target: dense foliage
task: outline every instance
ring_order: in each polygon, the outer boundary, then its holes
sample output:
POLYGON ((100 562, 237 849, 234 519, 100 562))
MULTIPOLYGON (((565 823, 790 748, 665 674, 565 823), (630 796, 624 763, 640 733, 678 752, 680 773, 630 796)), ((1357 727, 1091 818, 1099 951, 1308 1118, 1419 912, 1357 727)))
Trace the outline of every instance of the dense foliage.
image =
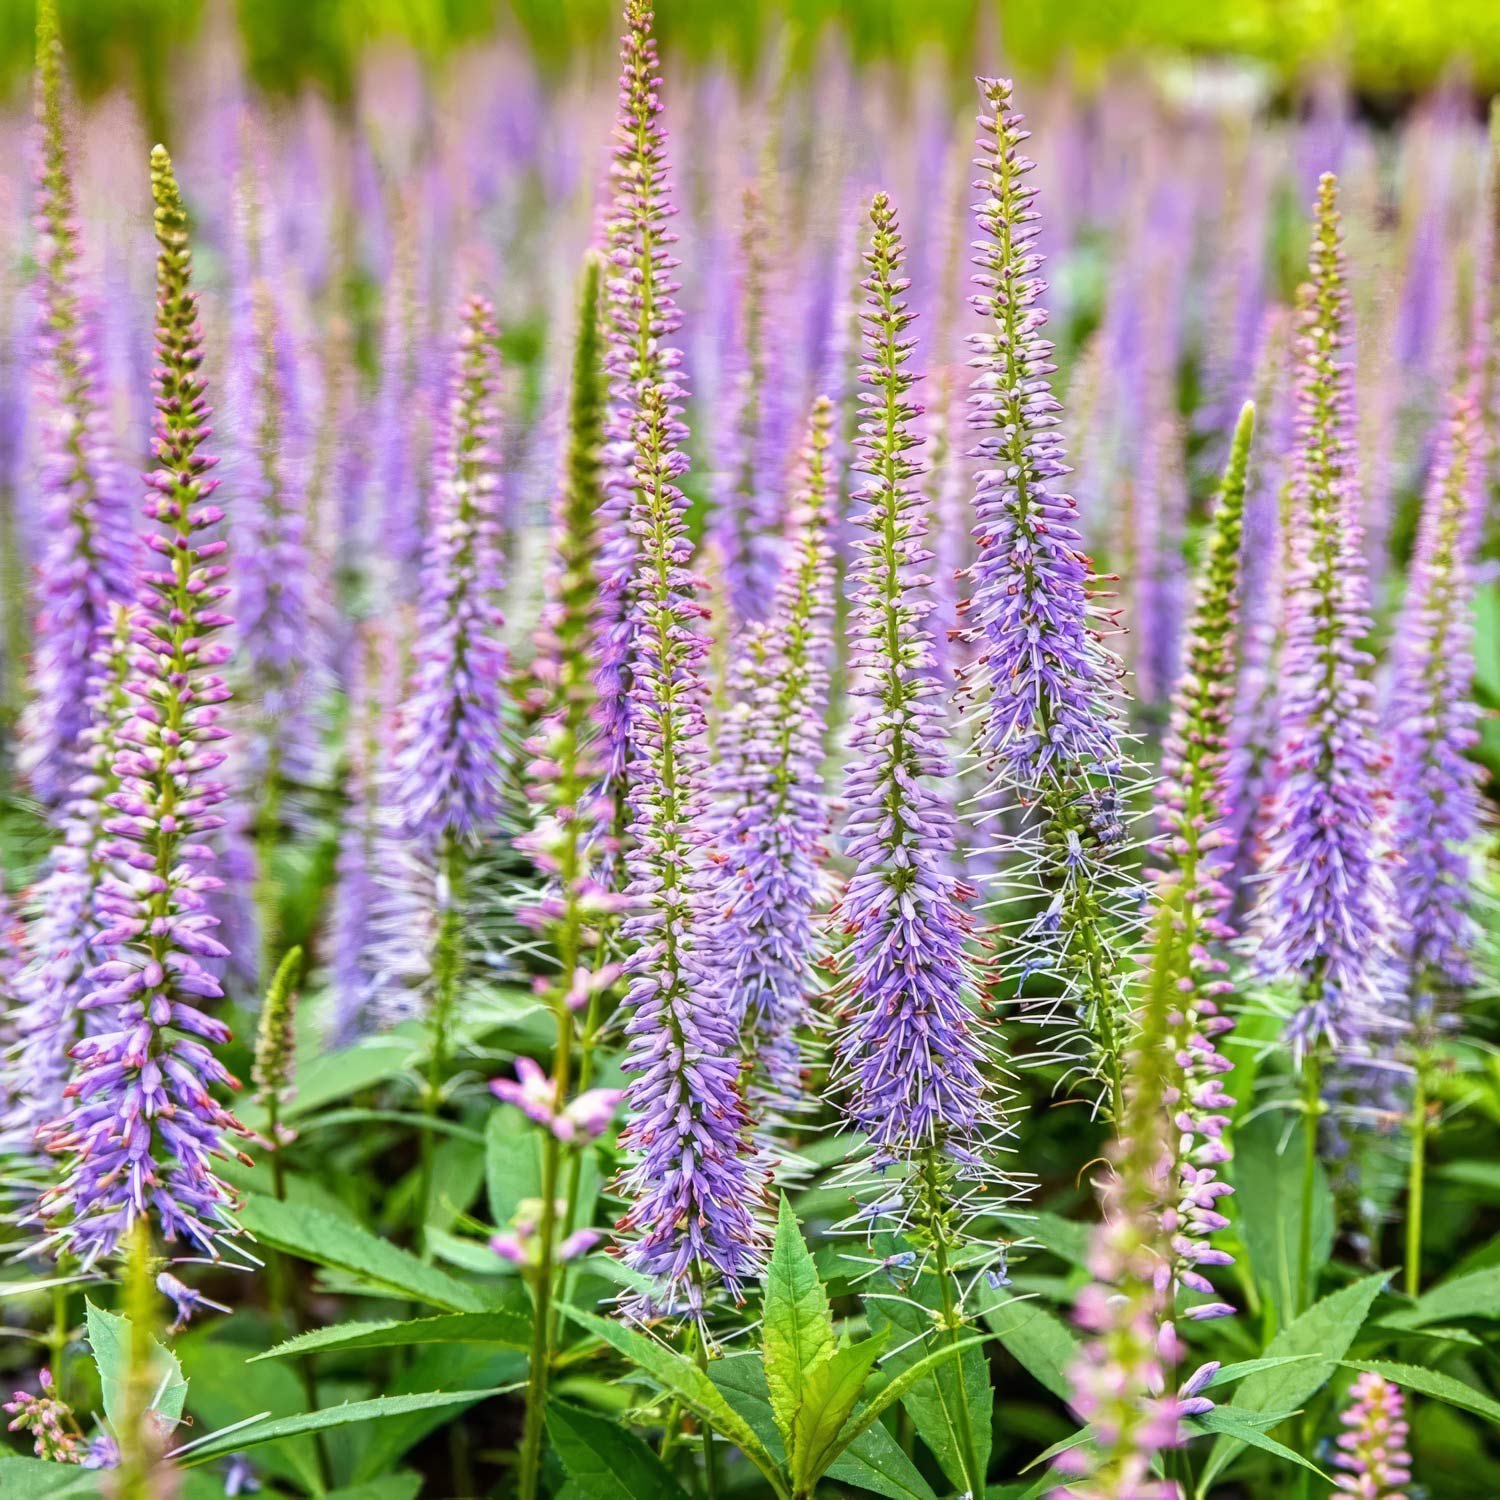
POLYGON ((1297 118, 1236 78, 1109 67, 1086 93, 985 74, 955 108, 941 66, 872 44, 874 19, 769 75, 704 63, 680 14, 664 74, 648 0, 625 0, 617 89, 578 55, 550 72, 513 36, 425 71, 410 54, 343 50, 344 98, 256 91, 266 59, 213 26, 153 55, 172 148, 143 140, 135 104, 74 97, 54 7, 41 5, 32 112, 1 123, 31 154, 31 180, 0 174, 0 855, 0 1211, 9 1428, 0 1497, 679 1500, 694 1496, 1166 1500, 1500 1494, 1500 1092, 1494 791, 1500 699, 1500 134, 1454 81, 1377 127, 1326 74, 1297 118))

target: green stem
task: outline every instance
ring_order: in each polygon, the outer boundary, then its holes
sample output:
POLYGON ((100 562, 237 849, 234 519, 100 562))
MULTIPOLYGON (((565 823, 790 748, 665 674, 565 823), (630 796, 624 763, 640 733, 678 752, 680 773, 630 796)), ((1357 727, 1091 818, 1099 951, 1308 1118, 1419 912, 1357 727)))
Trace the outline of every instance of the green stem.
MULTIPOLYGON (((699 1418, 704 1465, 705 1500, 717 1500, 717 1478, 711 1426, 699 1418)), ((697 1335, 696 1364, 706 1374, 708 1366, 708 1349, 706 1336, 700 1327, 697 1335)))
MULTIPOLYGON (((304 1331, 307 1323, 302 1306, 299 1283, 286 1257, 272 1249, 269 1254, 272 1273, 269 1279, 274 1311, 278 1317, 284 1314, 293 1336, 304 1331)), ((286 1202, 286 1179, 281 1157, 281 1143, 279 1127, 279 1101, 273 1088, 266 1094, 267 1136, 271 1143, 270 1164, 274 1196, 278 1202, 286 1202)), ((320 1411, 320 1399, 312 1355, 303 1353, 295 1362, 309 1412, 320 1411)), ((331 1463, 324 1432, 313 1433, 316 1459, 320 1479, 325 1490, 333 1490, 334 1484, 331 1463)))
POLYGON ((663 1432, 658 1452, 661 1462, 668 1466, 681 1435, 682 1403, 675 1396, 669 1404, 664 1421, 663 1432))
POLYGON ((1408 1178, 1408 1196, 1406 1226, 1405 1289, 1409 1296, 1416 1297, 1420 1294, 1422 1253, 1427 1126, 1426 1060, 1419 1058, 1410 1120, 1411 1150, 1408 1178))
POLYGON ((448 1060, 451 1022, 456 1003, 461 951, 461 852, 450 839, 441 858, 442 883, 446 886, 435 950, 433 970, 434 992, 429 1016, 430 1044, 426 1081, 423 1091, 424 1126, 421 1133, 418 1190, 417 1194, 418 1234, 424 1258, 430 1258, 426 1228, 431 1217, 436 1141, 435 1123, 440 1115, 443 1084, 448 1060))
MULTIPOLYGON (((520 1463, 519 1500, 536 1500, 547 1388, 555 1335, 552 1299, 555 1272, 554 1261, 558 1218, 556 1207, 562 1145, 552 1130, 544 1130, 537 1263, 533 1272, 534 1315, 520 1463)), ((553 1073, 555 1108, 563 1108, 568 1094, 572 1046, 572 1020, 565 1001, 575 963, 565 961, 562 982, 555 1005, 558 1032, 553 1073)))
POLYGON ((1304 1087, 1304 1151, 1301 1208, 1298 1237, 1297 1283, 1299 1312, 1310 1306, 1312 1301, 1312 1231, 1318 1158, 1318 1121, 1322 1111, 1321 1094, 1321 1061, 1317 1048, 1309 1048, 1303 1063, 1304 1087))
MULTIPOLYGON (((949 1345, 956 1347, 961 1340, 962 1324, 954 1296, 954 1278, 950 1267, 937 1152, 935 1148, 928 1152, 923 1173, 929 1196, 929 1224, 933 1247, 934 1267, 938 1280, 944 1332, 949 1345)), ((969 1493, 974 1496, 985 1495, 985 1476, 979 1461, 976 1442, 971 1420, 962 1357, 956 1355, 951 1364, 957 1384, 957 1410, 954 1415, 959 1441, 960 1459, 969 1493)))

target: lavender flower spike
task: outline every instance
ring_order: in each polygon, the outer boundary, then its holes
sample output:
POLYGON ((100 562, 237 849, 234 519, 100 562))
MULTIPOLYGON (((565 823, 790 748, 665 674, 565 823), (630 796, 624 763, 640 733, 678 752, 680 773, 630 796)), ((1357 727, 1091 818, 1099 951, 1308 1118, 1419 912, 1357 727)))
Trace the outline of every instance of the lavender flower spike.
POLYGON ((631 1206, 618 1227, 639 1233, 625 1251, 628 1264, 659 1282, 652 1306, 697 1315, 714 1279, 737 1297, 759 1270, 764 1254, 763 1188, 748 1138, 749 1122, 740 1090, 738 1041, 721 974, 710 963, 711 888, 703 848, 707 825, 703 660, 707 650, 682 521, 687 502, 674 481, 683 469, 675 383, 644 390, 637 425, 635 531, 642 541, 640 569, 633 589, 631 847, 628 858, 632 912, 623 925, 623 937, 635 947, 629 968, 626 1074, 630 1076, 629 1121, 620 1141, 634 1156, 621 1178, 620 1193, 631 1206))
POLYGON ((719 963, 730 982, 736 1018, 752 1073, 752 1097, 767 1114, 795 1108, 802 1096, 802 1049, 797 1034, 808 1025, 811 972, 819 945, 813 922, 826 888, 821 862, 830 817, 821 782, 832 607, 828 452, 832 439, 833 404, 821 396, 813 407, 803 461, 803 484, 789 520, 785 560, 773 596, 771 618, 749 630, 739 667, 740 697, 720 734, 714 781, 723 798, 717 835, 721 920, 713 936, 719 963))
POLYGON ((681 325, 672 275, 679 263, 669 250, 678 238, 667 225, 675 213, 666 176, 665 142, 652 12, 645 0, 626 0, 618 117, 611 171, 611 203, 605 233, 608 268, 605 284, 606 371, 610 384, 609 417, 606 426, 609 497, 601 551, 601 626, 596 679, 604 728, 601 764, 603 783, 615 802, 613 842, 623 841, 630 814, 624 796, 632 739, 629 731, 631 647, 635 631, 628 594, 636 572, 638 539, 630 522, 635 490, 630 468, 635 456, 635 423, 644 389, 672 381, 683 352, 668 341, 681 325))
POLYGON ((628 0, 624 54, 622 138, 636 126, 638 178, 621 171, 614 233, 617 275, 610 280, 612 345, 609 366, 628 415, 631 527, 639 558, 631 589, 629 800, 632 847, 626 852, 632 913, 622 926, 630 957, 626 1057, 628 1120, 619 1142, 631 1155, 618 1187, 629 1208, 617 1227, 629 1238, 623 1254, 630 1267, 654 1279, 655 1291, 632 1310, 699 1316, 716 1282, 738 1298, 763 1265, 766 1246, 764 1177, 754 1156, 740 1084, 740 1049, 721 977, 710 963, 711 890, 703 845, 707 834, 704 611, 685 533, 686 500, 677 484, 686 470, 679 352, 657 342, 678 327, 671 303, 637 305, 644 371, 619 338, 634 300, 651 286, 637 278, 660 270, 657 229, 665 213, 665 168, 649 19, 643 0, 628 0))
POLYGON ((61 838, 49 853, 46 870, 33 891, 28 964, 15 983, 19 1002, 13 1019, 14 1041, 0 1071, 0 1096, 9 1102, 0 1127, 5 1143, 23 1154, 35 1149, 37 1129, 57 1121, 66 1105, 64 1092, 73 1068, 69 1052, 82 1033, 85 1014, 79 1007, 95 987, 88 975, 112 953, 101 937, 112 925, 106 893, 112 868, 108 797, 120 788, 114 765, 123 748, 121 733, 130 718, 131 643, 137 626, 131 609, 117 604, 94 656, 82 763, 60 817, 61 838))
POLYGON ((1400 1389, 1376 1373, 1361 1372, 1350 1387, 1351 1403, 1339 1416, 1345 1431, 1339 1435, 1333 1465, 1341 1471, 1335 1480, 1339 1495, 1359 1496, 1359 1500, 1407 1500, 1411 1459, 1405 1445, 1409 1429, 1405 1416, 1405 1397, 1400 1389))
POLYGON ((236 1084, 210 1049, 229 1041, 229 1029, 199 1008, 223 995, 205 961, 226 957, 204 907, 216 883, 205 867, 213 855, 205 836, 223 822, 213 810, 226 793, 214 774, 223 761, 219 707, 230 696, 219 670, 231 649, 215 636, 232 622, 217 607, 225 593, 224 541, 201 539, 224 515, 209 499, 217 482, 206 473, 216 461, 201 450, 210 432, 186 217, 168 154, 160 145, 151 152, 157 260, 155 469, 147 478, 146 517, 157 525, 147 538, 163 567, 144 572, 129 692, 136 702, 115 767, 121 787, 107 799, 118 815, 106 823, 124 872, 109 879, 106 894, 113 923, 102 940, 119 946, 118 955, 90 972, 96 987, 81 1005, 100 1019, 73 1049, 78 1071, 67 1089, 73 1107, 45 1133, 48 1146, 65 1157, 63 1179, 41 1199, 56 1238, 85 1264, 114 1253, 137 1222, 149 1217, 167 1241, 183 1240, 217 1258, 223 1238, 234 1234, 233 1195, 212 1168, 227 1152, 225 1136, 244 1129, 208 1090, 236 1084))
POLYGON ((1229 832, 1226 792, 1231 711, 1234 699, 1238 593, 1249 450, 1255 409, 1247 402, 1239 418, 1215 512, 1207 559, 1189 629, 1184 669, 1175 691, 1158 792, 1159 852, 1167 864, 1156 883, 1161 915, 1171 939, 1158 946, 1157 963, 1165 966, 1176 999, 1166 1019, 1170 1052, 1165 1101, 1173 1123, 1169 1153, 1175 1188, 1162 1210, 1174 1283, 1215 1299, 1188 1316, 1211 1316, 1224 1307, 1200 1267, 1228 1264, 1232 1257, 1209 1246, 1210 1234, 1228 1226, 1216 1202, 1233 1191, 1217 1172, 1231 1155, 1223 1137, 1234 1101, 1219 1081, 1233 1067, 1216 1042, 1234 1023, 1219 1010, 1218 998, 1230 990, 1224 946, 1233 935, 1227 919, 1232 894, 1227 884, 1229 832))
POLYGON ((956 843, 952 815, 937 789, 950 776, 931 638, 923 623, 933 606, 923 565, 931 560, 924 500, 914 480, 921 463, 908 455, 922 440, 910 429, 919 411, 906 397, 916 377, 903 368, 910 354, 901 238, 889 198, 880 192, 871 204, 872 246, 867 255, 866 357, 862 377, 859 467, 870 479, 852 498, 863 503, 857 549, 863 554, 851 663, 859 675, 856 693, 865 705, 851 717, 852 762, 846 777, 846 855, 855 867, 835 918, 848 937, 836 1052, 849 1095, 845 1108, 855 1126, 868 1134, 879 1161, 907 1157, 937 1147, 968 1156, 986 1113, 987 1092, 971 1005, 975 977, 964 949, 970 922, 963 905, 970 892, 951 873, 949 856, 956 843))
POLYGON ((318 771, 316 701, 327 685, 313 594, 312 555, 306 534, 306 502, 299 459, 291 440, 296 396, 287 376, 291 361, 275 261, 264 226, 263 185, 266 175, 255 133, 247 124, 243 147, 248 162, 236 187, 242 284, 237 288, 233 369, 243 410, 236 456, 243 473, 237 493, 241 540, 234 577, 238 643, 237 666, 244 676, 249 781, 260 790, 259 833, 264 843, 275 830, 284 783, 308 784, 318 771))
POLYGON ((1102 1196, 1104 1217, 1090 1249, 1088 1267, 1094 1279, 1079 1295, 1074 1317, 1091 1334, 1070 1370, 1073 1409, 1090 1428, 1089 1440, 1055 1459, 1055 1469, 1068 1481, 1048 1495, 1055 1500, 1181 1500, 1177 1482, 1152 1477, 1158 1456, 1185 1441, 1180 1419, 1209 1410, 1214 1403, 1202 1394, 1219 1366, 1204 1365, 1174 1389, 1173 1370, 1186 1352, 1172 1322, 1167 1280, 1161 1270, 1172 1259, 1172 1228, 1162 1209, 1172 1199, 1169 1045, 1170 1015, 1178 1002, 1170 954, 1176 940, 1170 920, 1159 924, 1154 956, 1137 1009, 1139 1024, 1127 1062, 1125 1102, 1111 1175, 1102 1196))
POLYGON ((1396 633, 1394 682, 1387 717, 1395 765, 1393 843, 1404 861, 1398 886, 1402 959, 1420 1018, 1435 999, 1450 997, 1473 982, 1473 956, 1479 936, 1475 912, 1474 850, 1481 828, 1480 768, 1467 754, 1477 740, 1479 712, 1473 698, 1475 637, 1471 565, 1480 527, 1478 427, 1473 399, 1464 391, 1455 395, 1429 484, 1406 602, 1396 633))
POLYGON ((1130 906, 1128 897, 1111 889, 1110 849, 1125 837, 1118 810, 1124 772, 1118 717, 1120 663, 1105 645, 1092 609, 1096 582, 1079 533, 1076 501, 1050 487, 1067 473, 1050 384, 1052 345, 1045 337, 1040 255, 1032 248, 1038 228, 1033 189, 1024 181, 1034 165, 1019 150, 1028 136, 1006 80, 981 79, 979 204, 974 306, 986 326, 969 337, 975 370, 970 401, 978 470, 972 596, 963 609, 977 657, 967 676, 979 719, 975 751, 989 780, 990 816, 1009 806, 1022 812, 1017 848, 1046 905, 1015 946, 1022 979, 1037 970, 1054 974, 1064 985, 1064 1005, 1077 1012, 1088 1034, 1092 1069, 1111 1081, 1117 1112, 1124 1019, 1113 943, 1101 932, 1130 906))
POLYGON ((23 717, 20 768, 39 798, 52 805, 62 801, 70 789, 76 754, 86 727, 90 659, 100 630, 108 624, 110 603, 128 600, 134 588, 135 541, 131 533, 128 503, 113 461, 92 312, 81 294, 79 229, 64 133, 61 50, 54 5, 44 2, 39 9, 37 119, 40 142, 35 223, 37 272, 36 411, 39 417, 40 487, 45 545, 40 568, 41 588, 31 700, 23 717))
POLYGON ((1346 342, 1347 305, 1335 178, 1326 173, 1320 184, 1309 283, 1301 295, 1297 426, 1293 476, 1292 562, 1286 586, 1278 788, 1269 821, 1263 879, 1253 916, 1256 962, 1266 978, 1294 978, 1302 987, 1302 1005, 1291 1021, 1290 1036, 1300 1054, 1325 1039, 1337 1050, 1357 1043, 1374 1023, 1391 974, 1388 926, 1393 896, 1381 845, 1384 769, 1374 729, 1370 685, 1362 673, 1370 659, 1360 644, 1370 631, 1351 443, 1351 365, 1340 356, 1346 342))
POLYGON ((408 832, 465 843, 477 841, 495 825, 501 802, 504 650, 501 642, 499 474, 495 442, 498 425, 498 342, 490 303, 474 296, 464 309, 450 386, 447 439, 435 492, 427 552, 423 565, 415 660, 395 765, 393 797, 408 832))

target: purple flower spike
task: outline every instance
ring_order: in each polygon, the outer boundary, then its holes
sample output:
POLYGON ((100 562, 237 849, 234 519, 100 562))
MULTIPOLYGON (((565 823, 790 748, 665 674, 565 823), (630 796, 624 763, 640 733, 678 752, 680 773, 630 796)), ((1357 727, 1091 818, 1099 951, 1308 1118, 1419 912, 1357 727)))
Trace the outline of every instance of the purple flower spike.
POLYGON ((1079 768, 1108 770, 1119 760, 1117 714, 1113 711, 1120 665, 1104 647, 1089 612, 1093 577, 1076 526, 1077 502, 1049 488, 1068 472, 1056 420, 1060 405, 1050 391, 1052 344, 1046 338, 1039 256, 1028 248, 1037 231, 1035 189, 1024 182, 1033 165, 1019 150, 1029 134, 1011 104, 1011 84, 990 78, 979 84, 989 113, 981 117, 979 190, 987 195, 976 211, 985 239, 978 250, 975 307, 991 327, 968 337, 975 354, 971 425, 980 436, 974 455, 982 464, 976 496, 978 559, 972 571, 973 595, 967 610, 969 626, 980 638, 987 702, 982 749, 1010 783, 1030 789, 1079 768))
POLYGON ((851 719, 852 762, 846 776, 846 855, 855 868, 835 917, 849 941, 841 961, 837 1066, 849 1096, 844 1106, 852 1122, 869 1136, 879 1160, 916 1155, 936 1147, 971 1160, 975 1136, 991 1111, 973 1013, 975 978, 965 947, 971 922, 963 906, 971 893, 951 872, 956 837, 951 810, 938 790, 951 776, 931 636, 924 623, 931 611, 927 504, 915 480, 923 465, 909 454, 923 442, 912 426, 920 414, 908 394, 917 377, 904 368, 911 350, 900 232, 889 198, 882 192, 872 202, 866 302, 858 468, 870 481, 850 497, 861 505, 857 551, 863 558, 853 628, 852 666, 858 675, 854 695, 862 703, 851 719))
POLYGON ((1218 1041, 1234 1024, 1220 1009, 1220 998, 1231 989, 1225 947, 1233 934, 1227 918, 1232 893, 1225 882, 1229 837, 1226 783, 1237 639, 1237 616, 1248 461, 1254 422, 1254 407, 1247 403, 1240 415, 1215 512, 1208 553, 1189 629, 1184 670, 1175 692, 1157 796, 1160 832, 1155 849, 1166 865, 1156 882, 1164 937, 1154 959, 1173 992, 1166 1033, 1171 1056, 1165 1101, 1173 1126, 1169 1154, 1174 1183, 1162 1210, 1174 1283, 1208 1296, 1215 1291, 1199 1267, 1229 1260, 1207 1244, 1213 1231, 1228 1227, 1217 1201, 1233 1191, 1217 1172, 1230 1156, 1224 1136, 1234 1102, 1220 1081, 1233 1065, 1219 1050, 1218 1041))
POLYGON ((1350 1403, 1339 1417, 1345 1431, 1338 1436, 1333 1464, 1340 1472, 1335 1481, 1340 1495, 1356 1496, 1360 1500, 1407 1500, 1407 1486, 1411 1479, 1411 1457, 1405 1446, 1409 1428, 1405 1416, 1405 1398, 1401 1390, 1378 1374, 1362 1371, 1350 1386, 1350 1403))
POLYGON ((1479 710, 1473 699, 1475 637, 1471 564, 1480 524, 1478 436, 1474 401, 1463 391, 1455 396, 1431 477, 1404 608, 1396 633, 1394 682, 1387 717, 1395 767, 1393 844, 1403 862, 1397 889, 1401 920, 1401 956, 1419 1019, 1435 999, 1450 997, 1473 983, 1473 956, 1480 934, 1474 910, 1474 851, 1481 829, 1480 767, 1467 755, 1478 739, 1479 710))
POLYGON ((624 793, 632 744, 629 726, 631 655, 634 627, 628 595, 636 569, 638 542, 631 516, 634 499, 635 424, 644 390, 657 384, 672 385, 683 352, 668 341, 682 326, 673 274, 679 264, 671 249, 678 237, 668 226, 677 211, 669 196, 653 13, 643 0, 629 0, 622 42, 620 92, 611 171, 611 204, 605 228, 605 366, 610 386, 607 438, 607 500, 600 559, 600 633, 596 682, 602 722, 601 769, 604 786, 614 802, 614 842, 621 842, 629 816, 624 793))
POLYGON ((650 12, 643 0, 628 0, 613 221, 609 371, 616 383, 616 428, 629 440, 624 470, 637 565, 630 591, 629 809, 632 845, 627 854, 631 911, 622 932, 632 951, 626 1005, 628 1120, 619 1141, 630 1157, 617 1186, 629 1208, 619 1223, 626 1262, 656 1284, 632 1312, 700 1317, 716 1283, 738 1300, 762 1267, 766 1250, 765 1191, 741 1092, 739 1043, 722 979, 711 960, 712 893, 704 846, 708 828, 704 610, 684 528, 687 502, 677 483, 686 470, 679 352, 658 342, 679 326, 666 282, 661 303, 639 303, 645 277, 653 286, 671 265, 657 232, 667 212, 664 149, 650 12), (640 346, 628 339, 639 320, 640 346))
POLYGON ((112 456, 96 330, 81 288, 79 229, 64 133, 61 46, 52 12, 44 10, 39 28, 37 120, 39 143, 35 231, 37 329, 35 368, 43 542, 32 695, 23 720, 19 766, 40 799, 54 805, 70 792, 78 750, 86 730, 90 659, 113 603, 124 602, 133 594, 136 544, 131 530, 128 501, 112 456))
POLYGON ((781 491, 778 455, 770 439, 775 427, 768 409, 776 396, 771 369, 767 320, 767 250, 772 237, 760 186, 753 181, 745 187, 742 201, 740 319, 737 336, 742 364, 735 380, 733 417, 724 424, 729 430, 726 482, 718 496, 714 530, 723 564, 731 618, 742 621, 763 620, 773 595, 780 566, 780 530, 777 511, 781 491))
POLYGON ((378 978, 376 913, 379 903, 378 867, 381 850, 381 789, 391 752, 386 728, 395 721, 401 672, 393 632, 381 621, 367 624, 358 645, 348 710, 349 730, 347 792, 348 810, 340 835, 330 936, 330 968, 334 1000, 331 1044, 345 1045, 368 1026, 378 978))
POLYGON ((414 665, 394 769, 393 799, 406 831, 437 841, 477 842, 493 828, 500 812, 503 747, 503 682, 506 660, 502 643, 499 476, 497 451, 499 361, 497 335, 489 302, 474 296, 464 310, 451 379, 443 466, 435 487, 427 553, 424 559, 414 665))
POLYGON ((213 809, 223 800, 220 706, 230 695, 219 671, 231 648, 214 637, 232 622, 217 607, 225 595, 224 541, 202 539, 223 520, 208 471, 216 461, 201 450, 210 430, 186 216, 168 155, 159 145, 151 152, 157 259, 155 470, 148 477, 149 543, 161 566, 144 573, 128 692, 136 702, 114 767, 121 786, 106 799, 117 815, 105 824, 122 871, 109 877, 105 894, 112 923, 101 939, 119 951, 88 973, 94 987, 80 1007, 98 1017, 72 1051, 78 1068, 67 1090, 72 1108, 43 1133, 47 1146, 64 1157, 63 1179, 40 1200, 57 1239, 86 1265, 113 1253, 138 1219, 150 1218, 162 1237, 218 1257, 222 1238, 235 1234, 233 1195, 212 1168, 227 1152, 225 1136, 244 1129, 210 1093, 212 1086, 237 1086, 211 1049, 230 1040, 228 1028, 199 1007, 223 996, 208 964, 227 956, 204 905, 217 883, 206 869, 213 856, 206 836, 223 823, 213 809))
POLYGON ((1119 807, 1124 773, 1118 718, 1120 664, 1103 641, 1092 603, 1098 583, 1080 537, 1076 501, 1051 487, 1068 473, 1049 376, 1053 371, 1035 240, 1038 230, 1023 117, 1012 109, 1012 85, 1003 79, 981 79, 980 166, 974 307, 985 327, 972 335, 971 427, 977 434, 976 554, 965 616, 976 659, 966 675, 979 708, 975 752, 988 778, 989 817, 1009 808, 1019 812, 1014 840, 1021 867, 1043 892, 1044 906, 1013 948, 1016 979, 1047 972, 1064 986, 1064 1004, 1041 1002, 1044 1021, 1060 1014, 1081 1025, 1089 1070, 1110 1081, 1116 1109, 1126 1027, 1117 960, 1119 934, 1102 930, 1130 920, 1131 899, 1113 888, 1110 851, 1126 837, 1119 807))
POLYGON ((1347 306, 1335 178, 1325 174, 1320 185, 1309 284, 1301 294, 1296 446, 1292 479, 1291 562, 1284 595, 1285 637, 1280 671, 1282 699, 1277 791, 1269 816, 1263 878, 1253 918, 1256 962, 1264 977, 1294 979, 1302 988, 1302 1004, 1292 1020, 1289 1035, 1300 1053, 1326 1039, 1337 1051, 1356 1045, 1379 1020, 1391 977, 1389 922, 1393 896, 1381 842, 1385 769, 1374 724, 1363 639, 1371 632, 1351 446, 1351 365, 1345 357, 1347 306))
POLYGON ((90 972, 113 953, 104 936, 114 925, 107 893, 111 877, 113 841, 105 828, 113 813, 108 799, 120 788, 114 764, 124 748, 121 736, 130 720, 131 647, 137 625, 130 609, 116 605, 109 629, 103 633, 94 657, 88 704, 88 720, 80 768, 60 815, 60 840, 49 853, 46 870, 32 892, 33 919, 28 936, 28 964, 13 984, 18 1002, 12 1021, 15 1039, 0 1072, 0 1097, 9 1101, 0 1129, 10 1147, 24 1153, 35 1150, 37 1129, 56 1122, 66 1108, 65 1089, 72 1071, 70 1050, 84 1029, 83 1001, 95 988, 90 972))
POLYGON ((243 681, 242 736, 248 761, 236 778, 249 783, 240 798, 261 803, 257 816, 274 821, 283 784, 306 785, 316 778, 318 754, 317 704, 328 683, 319 621, 315 617, 312 556, 306 531, 306 496, 300 476, 304 469, 291 441, 295 403, 284 299, 272 248, 261 226, 265 213, 260 186, 268 174, 248 125, 243 149, 248 161, 236 190, 238 270, 234 315, 234 354, 230 366, 239 421, 234 456, 238 540, 234 578, 237 636, 236 687, 243 681))
POLYGON ((815 402, 803 462, 803 483, 790 516, 785 561, 775 589, 770 621, 751 628, 735 671, 740 693, 720 729, 713 781, 721 800, 716 835, 720 921, 712 937, 752 1070, 751 1092, 759 1110, 774 1114, 795 1107, 802 1098, 803 1062, 798 1033, 810 1023, 808 995, 819 944, 814 921, 827 885, 820 866, 830 818, 821 780, 832 609, 828 454, 833 412, 827 397, 815 402))

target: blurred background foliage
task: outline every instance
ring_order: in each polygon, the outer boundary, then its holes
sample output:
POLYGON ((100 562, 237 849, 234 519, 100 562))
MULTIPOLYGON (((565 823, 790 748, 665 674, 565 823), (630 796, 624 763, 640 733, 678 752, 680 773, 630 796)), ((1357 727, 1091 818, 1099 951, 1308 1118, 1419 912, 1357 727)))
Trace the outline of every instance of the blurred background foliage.
MULTIPOLYGON (((835 29, 862 63, 946 58, 957 78, 972 72, 977 58, 1033 77, 1066 65, 1082 79, 1121 55, 1247 59, 1288 83, 1329 65, 1345 72, 1367 105, 1383 113, 1453 71, 1465 75, 1479 93, 1500 90, 1500 0, 658 0, 658 26, 668 50, 750 71, 779 46, 810 56, 835 29)), ((251 76, 269 93, 316 86, 337 102, 351 100, 362 53, 378 43, 410 45, 437 70, 451 53, 486 37, 523 35, 545 65, 613 55, 617 0, 60 0, 62 29, 78 85, 86 96, 120 84, 138 91, 155 123, 163 122, 164 77, 175 45, 210 25, 236 25, 251 76)), ((0 0, 0 86, 23 89, 32 58, 33 0, 0 0)))

